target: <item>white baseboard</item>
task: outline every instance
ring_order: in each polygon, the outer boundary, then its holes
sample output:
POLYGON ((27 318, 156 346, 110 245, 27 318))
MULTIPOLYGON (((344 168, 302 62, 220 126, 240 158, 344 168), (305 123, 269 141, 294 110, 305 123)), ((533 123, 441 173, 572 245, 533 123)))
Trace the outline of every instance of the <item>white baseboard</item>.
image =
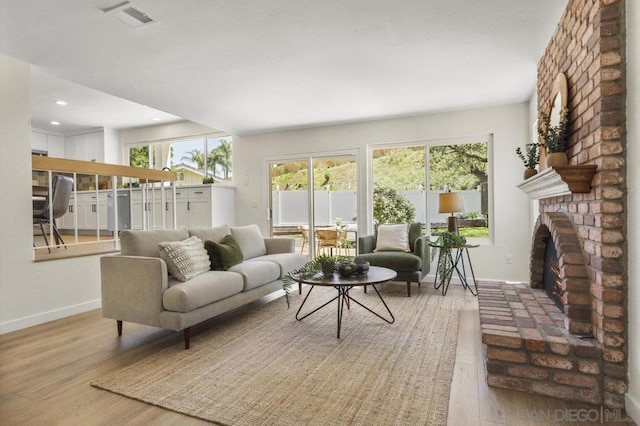
POLYGON ((625 396, 625 410, 628 416, 632 418, 636 423, 640 423, 640 406, 639 402, 634 395, 627 393, 625 396))
POLYGON ((29 327, 42 324, 77 314, 100 308, 101 306, 101 299, 98 299, 62 308, 33 315, 13 320, 0 323, 0 334, 3 334, 23 329, 29 327))

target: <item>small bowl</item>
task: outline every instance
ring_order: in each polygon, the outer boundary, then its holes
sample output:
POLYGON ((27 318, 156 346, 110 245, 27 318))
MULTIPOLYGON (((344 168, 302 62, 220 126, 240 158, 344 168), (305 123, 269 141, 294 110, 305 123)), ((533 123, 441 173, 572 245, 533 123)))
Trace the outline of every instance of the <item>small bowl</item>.
POLYGON ((369 271, 370 265, 368 261, 356 261, 352 262, 348 261, 343 261, 338 264, 338 270, 339 274, 343 277, 358 276, 366 275, 369 271))

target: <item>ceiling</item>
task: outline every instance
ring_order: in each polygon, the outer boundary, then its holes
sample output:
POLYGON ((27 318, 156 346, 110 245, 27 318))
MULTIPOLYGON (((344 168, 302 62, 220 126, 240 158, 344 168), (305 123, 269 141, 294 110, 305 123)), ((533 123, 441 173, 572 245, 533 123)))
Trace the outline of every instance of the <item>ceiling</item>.
POLYGON ((181 118, 146 106, 54 77, 36 66, 32 66, 30 79, 31 85, 31 124, 33 128, 65 134, 80 133, 91 129, 106 128, 123 129, 167 123, 183 120, 181 118), (67 105, 57 105, 57 101, 64 101, 67 105), (59 122, 58 126, 51 124, 52 121, 59 122))
POLYGON ((119 128, 148 125, 154 115, 171 122, 179 117, 236 135, 312 126, 454 110, 526 101, 534 94, 537 64, 566 5, 566 0, 258 0, 132 0, 131 5, 157 22, 134 29, 103 9, 113 7, 124 0, 0 0, 0 53, 33 64, 32 120, 37 128, 54 120, 70 125, 119 128), (52 99, 78 97, 64 109, 54 104, 52 99))

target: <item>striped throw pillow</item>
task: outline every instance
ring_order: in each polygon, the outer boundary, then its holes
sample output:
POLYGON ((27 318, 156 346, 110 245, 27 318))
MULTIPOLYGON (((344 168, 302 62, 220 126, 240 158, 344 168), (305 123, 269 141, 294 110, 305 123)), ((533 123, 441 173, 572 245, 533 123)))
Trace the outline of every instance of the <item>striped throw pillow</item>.
POLYGON ((196 237, 191 237, 182 241, 162 242, 158 244, 160 252, 160 257, 166 262, 169 273, 177 279, 184 282, 206 271, 210 270, 211 263, 208 253, 205 249, 203 241, 196 237))

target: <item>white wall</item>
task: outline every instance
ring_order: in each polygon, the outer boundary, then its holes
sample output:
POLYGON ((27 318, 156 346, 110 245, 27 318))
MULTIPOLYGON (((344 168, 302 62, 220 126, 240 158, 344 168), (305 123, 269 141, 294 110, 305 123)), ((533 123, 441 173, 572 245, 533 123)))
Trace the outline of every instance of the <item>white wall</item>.
POLYGON ((640 337, 637 332, 640 328, 640 266, 638 262, 640 255, 640 170, 638 166, 640 162, 640 56, 638 52, 640 44, 640 3, 630 0, 626 2, 627 60, 627 176, 628 189, 627 210, 628 274, 628 320, 629 358, 628 371, 630 388, 626 398, 626 409, 636 422, 640 424, 640 337))
POLYGON ((194 136, 214 134, 227 134, 217 130, 189 121, 178 121, 180 122, 170 123, 131 129, 125 129, 120 131, 120 144, 132 144, 144 142, 158 141, 172 139, 182 139, 194 136))
POLYGON ((0 144, 0 202, 3 206, 0 210, 0 334, 100 307, 100 290, 99 263, 98 256, 37 263, 33 263, 32 234, 31 177, 31 138, 29 92, 29 64, 0 55, 0 144))
MULTIPOLYGON (((537 107, 537 93, 535 93, 529 102, 529 125, 530 133, 529 142, 538 142, 537 129, 537 120, 538 116, 537 107)), ((530 230, 531 236, 535 228, 535 224, 539 215, 539 200, 531 200, 529 204, 530 210, 530 230)), ((539 166, 537 170, 540 170, 539 166)))
MULTIPOLYGON (((319 127, 266 134, 239 136, 234 136, 234 174, 237 180, 236 205, 238 225, 257 223, 265 234, 269 231, 266 218, 268 183, 265 159, 279 156, 304 155, 326 151, 357 150, 359 163, 362 170, 360 177, 365 176, 367 145, 406 141, 444 139, 493 134, 494 206, 494 218, 495 236, 494 244, 480 247, 471 251, 477 278, 527 281, 530 249, 530 206, 528 197, 515 186, 522 181, 523 166, 515 153, 515 147, 524 145, 530 138, 529 108, 527 103, 497 107, 332 126, 319 127), (505 264, 506 254, 513 255, 513 264, 505 264)), ((364 211, 363 204, 364 197, 361 192, 359 211, 364 211)))
POLYGON ((120 164, 121 154, 121 146, 119 140, 119 130, 105 127, 103 128, 104 140, 104 162, 111 164, 120 164))

